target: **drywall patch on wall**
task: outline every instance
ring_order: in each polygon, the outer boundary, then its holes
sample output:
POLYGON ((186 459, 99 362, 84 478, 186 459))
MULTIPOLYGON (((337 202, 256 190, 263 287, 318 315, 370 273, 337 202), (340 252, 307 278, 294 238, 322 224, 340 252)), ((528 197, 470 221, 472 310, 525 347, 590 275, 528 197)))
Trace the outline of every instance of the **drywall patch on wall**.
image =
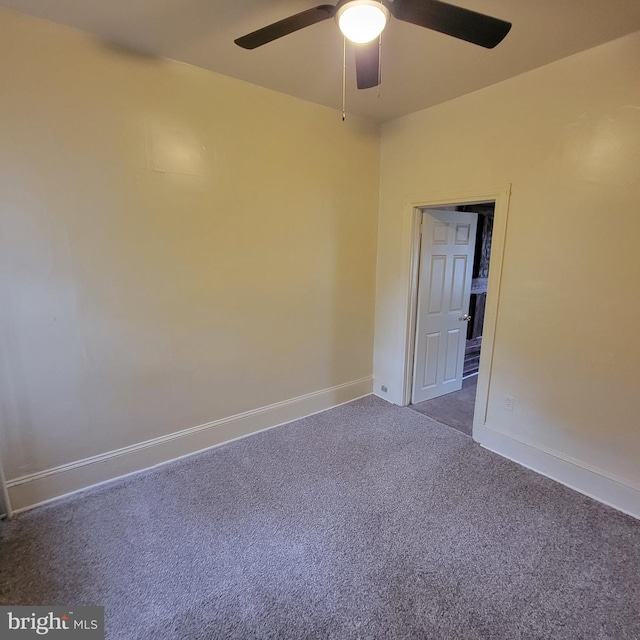
POLYGON ((148 115, 145 120, 145 133, 147 164, 148 169, 159 172, 206 177, 208 181, 214 181, 216 177, 217 162, 215 149, 208 148, 206 137, 200 134, 191 126, 187 123, 179 120, 175 123, 158 116, 148 115))

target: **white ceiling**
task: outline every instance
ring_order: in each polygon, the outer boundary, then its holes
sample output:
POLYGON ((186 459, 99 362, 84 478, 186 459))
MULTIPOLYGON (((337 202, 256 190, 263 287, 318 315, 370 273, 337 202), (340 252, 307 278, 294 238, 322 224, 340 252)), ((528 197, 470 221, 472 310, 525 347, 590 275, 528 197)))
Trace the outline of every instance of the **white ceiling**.
MULTIPOLYGON (((244 50, 234 44, 235 38, 287 16, 328 1, 304 0, 0 0, 0 5, 84 30, 106 40, 140 51, 165 56, 206 68, 310 101, 336 108, 341 106, 342 39, 333 19, 325 21, 252 51, 244 50)), ((640 0, 454 0, 456 4, 513 22, 513 28, 504 41, 493 50, 487 50, 444 35, 392 19, 382 37, 382 87, 361 91, 356 90, 353 60, 348 58, 347 112, 384 121, 440 103, 640 29, 640 0)))

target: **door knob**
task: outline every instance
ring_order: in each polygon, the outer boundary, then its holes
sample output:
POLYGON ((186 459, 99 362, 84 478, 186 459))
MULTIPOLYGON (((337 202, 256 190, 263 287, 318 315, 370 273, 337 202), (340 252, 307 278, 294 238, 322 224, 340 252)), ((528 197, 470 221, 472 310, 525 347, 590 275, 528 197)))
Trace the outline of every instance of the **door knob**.
POLYGON ((466 314, 460 318, 461 321, 465 321, 467 322, 471 321, 472 317, 470 315, 466 314))

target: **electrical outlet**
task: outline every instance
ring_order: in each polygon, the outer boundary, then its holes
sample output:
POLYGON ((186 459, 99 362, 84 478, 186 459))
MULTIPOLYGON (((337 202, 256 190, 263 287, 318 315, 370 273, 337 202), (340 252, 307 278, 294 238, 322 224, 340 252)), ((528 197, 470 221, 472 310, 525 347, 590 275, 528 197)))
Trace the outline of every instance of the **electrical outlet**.
POLYGON ((381 391, 385 393, 387 393, 388 389, 386 385, 381 385, 381 391))
POLYGON ((508 411, 513 411, 514 409, 515 399, 513 396, 507 395, 505 397, 503 408, 508 411))

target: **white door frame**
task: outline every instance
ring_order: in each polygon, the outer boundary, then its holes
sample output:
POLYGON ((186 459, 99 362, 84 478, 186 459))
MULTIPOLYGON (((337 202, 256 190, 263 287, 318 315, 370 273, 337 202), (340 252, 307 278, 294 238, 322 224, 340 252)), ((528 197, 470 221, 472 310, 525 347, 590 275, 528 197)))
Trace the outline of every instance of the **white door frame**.
POLYGON ((405 265, 407 302, 402 390, 403 406, 411 403, 411 395, 417 314, 418 282, 420 251, 420 228, 422 209, 436 207, 495 202, 494 221, 482 344, 474 417, 474 431, 485 424, 490 384, 504 251, 511 183, 497 188, 471 191, 453 191, 446 193, 411 196, 405 203, 403 221, 406 232, 403 247, 403 261, 405 265))

